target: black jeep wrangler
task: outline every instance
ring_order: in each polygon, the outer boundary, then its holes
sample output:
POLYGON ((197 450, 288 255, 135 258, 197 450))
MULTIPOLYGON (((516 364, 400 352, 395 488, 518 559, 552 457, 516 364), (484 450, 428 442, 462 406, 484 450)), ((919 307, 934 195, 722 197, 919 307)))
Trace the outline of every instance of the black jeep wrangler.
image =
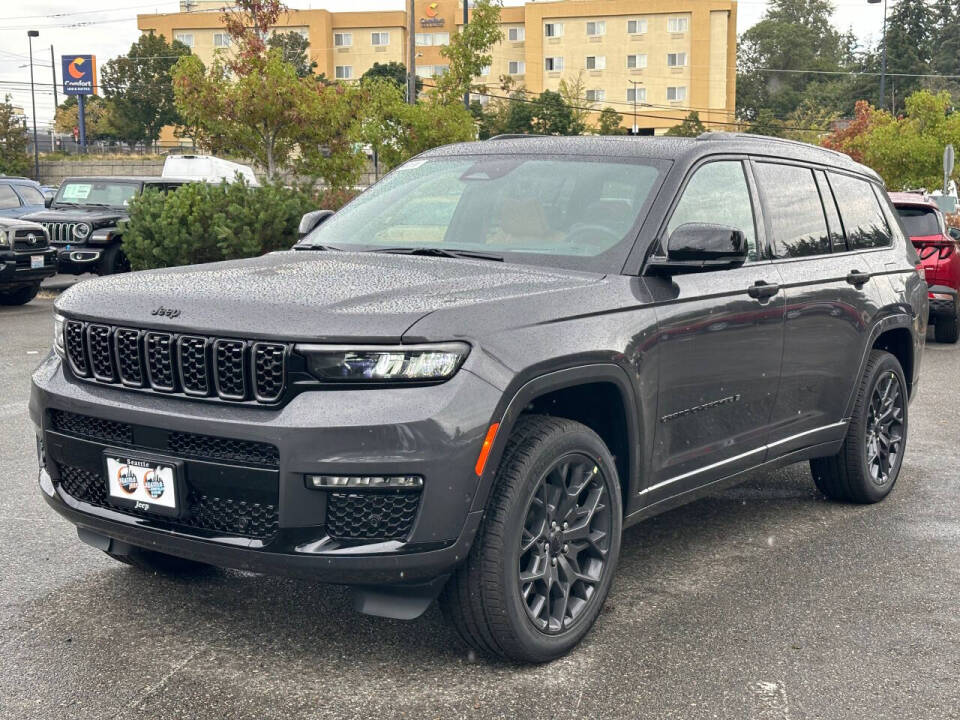
POLYGON ((128 206, 131 200, 145 190, 150 189, 167 192, 183 185, 190 180, 155 177, 83 177, 69 178, 63 181, 55 197, 47 201, 47 209, 24 217, 29 220, 40 223, 48 230, 51 245, 57 249, 59 272, 70 274, 93 273, 107 275, 128 271, 130 267, 122 248, 122 235, 119 224, 128 218, 128 206))
POLYGON ((559 138, 501 139, 436 148, 401 166, 335 214, 310 214, 305 238, 292 250, 246 260, 165 269, 82 283, 58 297, 53 351, 34 374, 30 406, 40 458, 39 493, 77 528, 82 540, 126 563, 183 572, 204 563, 355 585, 358 609, 397 618, 417 617, 436 596, 466 642, 481 650, 527 661, 547 661, 572 649, 597 619, 613 580, 623 528, 761 470, 808 460, 816 486, 831 499, 860 503, 880 502, 895 486, 908 445, 908 401, 916 394, 928 314, 927 292, 917 258, 876 173, 831 150, 755 136, 707 134, 697 139, 559 138))
POLYGON ((22 305, 33 299, 39 290, 42 280, 57 273, 56 251, 49 247, 46 231, 41 225, 21 219, 0 217, 0 305, 22 305))

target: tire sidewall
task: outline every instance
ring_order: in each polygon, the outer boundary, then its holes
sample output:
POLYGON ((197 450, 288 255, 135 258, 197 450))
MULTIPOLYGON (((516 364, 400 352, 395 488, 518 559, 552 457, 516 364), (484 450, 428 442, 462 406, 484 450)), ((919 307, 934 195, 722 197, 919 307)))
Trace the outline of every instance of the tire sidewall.
POLYGON ((508 618, 517 639, 528 654, 549 660, 567 652, 583 638, 593 625, 609 592, 619 555, 622 525, 622 507, 618 477, 613 459, 602 440, 591 431, 585 429, 558 434, 538 448, 530 466, 526 468, 524 481, 507 515, 505 526, 503 558, 499 580, 503 583, 508 618), (590 605, 568 630, 559 635, 548 635, 538 630, 529 619, 520 597, 518 571, 520 538, 529 504, 540 480, 557 458, 575 452, 582 453, 594 459, 602 471, 606 486, 612 521, 610 549, 605 574, 590 601, 590 605))

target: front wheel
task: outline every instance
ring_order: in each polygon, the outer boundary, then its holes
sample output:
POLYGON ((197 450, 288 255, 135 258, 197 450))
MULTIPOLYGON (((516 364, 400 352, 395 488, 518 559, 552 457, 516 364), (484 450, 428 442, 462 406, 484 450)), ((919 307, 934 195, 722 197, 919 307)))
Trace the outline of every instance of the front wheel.
POLYGON ((619 553, 622 518, 620 486, 613 458, 601 438, 586 426, 566 419, 532 415, 521 418, 509 441, 498 471, 487 511, 468 559, 452 576, 441 597, 441 607, 466 642, 478 650, 524 662, 545 662, 561 656, 578 644, 593 625, 608 594, 619 553))
POLYGON ((30 285, 24 286, 12 291, 0 291, 0 305, 15 306, 23 305, 34 299, 38 293, 40 288, 40 282, 30 285))
POLYGON ((96 269, 97 274, 102 276, 123 273, 130 271, 130 264, 128 259, 119 244, 114 244, 105 250, 102 254, 96 269))
POLYGON ((908 399, 906 381, 899 361, 890 353, 879 350, 872 350, 859 389, 855 407, 842 448, 836 456, 810 460, 810 465, 816 487, 831 499, 859 503, 875 503, 885 498, 893 488, 900 470, 907 441, 908 419, 908 399))

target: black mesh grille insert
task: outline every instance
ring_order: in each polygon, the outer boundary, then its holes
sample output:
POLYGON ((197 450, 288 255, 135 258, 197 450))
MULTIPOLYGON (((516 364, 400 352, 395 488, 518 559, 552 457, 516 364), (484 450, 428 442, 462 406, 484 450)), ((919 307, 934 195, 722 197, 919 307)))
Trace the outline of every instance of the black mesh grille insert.
MULTIPOLYGON (((186 500, 188 509, 183 517, 169 520, 172 524, 218 532, 240 535, 253 538, 266 539, 275 534, 279 526, 277 506, 273 504, 250 502, 241 498, 220 497, 204 494, 190 487, 186 500)), ((98 507, 107 507, 126 514, 143 516, 143 514, 131 508, 110 506, 104 480, 100 475, 81 468, 61 464, 59 484, 62 490, 74 498, 98 507)))
POLYGON ((372 541, 401 540, 408 536, 416 516, 420 498, 420 492, 410 492, 393 494, 377 493, 353 493, 331 492, 328 496, 326 516, 327 524, 327 533, 333 538, 347 540, 368 540, 372 541))
POLYGON ((169 391, 174 390, 174 378, 172 336, 166 333, 148 332, 146 336, 146 353, 149 383, 155 389, 169 391))
POLYGON ((59 431, 88 438, 109 442, 129 444, 133 444, 133 436, 132 425, 58 410, 51 410, 50 415, 54 428, 59 431))
POLYGON ((247 394, 244 367, 246 354, 244 341, 218 340, 215 344, 215 358, 218 393, 223 397, 237 399, 244 399, 247 394))
POLYGON ((272 401, 279 397, 283 390, 285 374, 285 346, 278 344, 257 343, 254 347, 254 367, 255 389, 257 398, 264 401, 272 401))
POLYGON ((96 325, 92 324, 87 326, 90 362, 94 377, 99 380, 106 382, 112 382, 116 381, 111 343, 111 327, 104 325, 96 325))
POLYGON ((209 364, 207 358, 207 342, 205 338, 192 336, 181 336, 178 341, 179 349, 179 361, 182 386, 185 393, 205 396, 210 394, 209 364))
POLYGON ((279 453, 275 446, 265 443, 201 435, 189 433, 172 432, 168 440, 168 449, 173 453, 179 455, 256 464, 276 467, 279 463, 279 453))
POLYGON ((83 323, 76 321, 67 321, 65 331, 65 344, 67 353, 73 370, 78 374, 84 376, 89 375, 89 368, 85 348, 85 342, 83 328, 83 323))
POLYGON ((144 373, 139 331, 132 329, 120 328, 115 331, 115 343, 117 352, 119 377, 123 383, 139 387, 144 384, 144 373))

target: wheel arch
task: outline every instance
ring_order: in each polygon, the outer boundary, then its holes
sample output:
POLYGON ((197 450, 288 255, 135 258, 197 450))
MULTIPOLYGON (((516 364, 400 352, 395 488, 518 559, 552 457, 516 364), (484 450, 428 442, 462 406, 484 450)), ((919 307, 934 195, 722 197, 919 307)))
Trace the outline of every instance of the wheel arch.
POLYGON ((595 431, 603 439, 615 460, 620 482, 624 512, 629 512, 630 498, 636 495, 640 460, 640 418, 633 386, 626 371, 615 363, 598 363, 545 373, 527 381, 512 393, 505 393, 505 408, 494 417, 494 423, 499 417, 499 427, 474 499, 473 510, 484 509, 507 442, 520 416, 533 413, 562 417, 580 422, 595 431))
POLYGON ((858 382, 854 385, 843 416, 848 419, 852 414, 859 382, 865 371, 870 352, 875 349, 884 350, 894 355, 901 364, 907 384, 908 397, 912 398, 916 375, 917 364, 917 339, 915 335, 914 317, 905 313, 895 313, 884 317, 872 327, 868 340, 865 345, 857 376, 858 382))

